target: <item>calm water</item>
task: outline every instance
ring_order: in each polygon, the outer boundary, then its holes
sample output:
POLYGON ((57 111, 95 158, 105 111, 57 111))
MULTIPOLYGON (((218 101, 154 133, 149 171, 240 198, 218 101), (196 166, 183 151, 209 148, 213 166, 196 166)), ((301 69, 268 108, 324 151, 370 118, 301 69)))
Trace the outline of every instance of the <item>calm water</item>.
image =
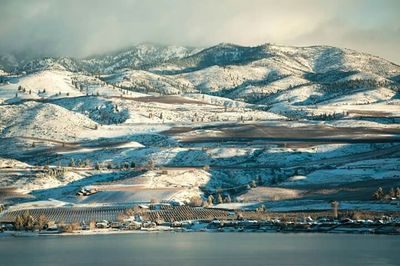
POLYGON ((400 236, 352 235, 312 234, 234 233, 146 233, 140 234, 77 236, 62 236, 19 238, 0 238, 0 266, 29 265, 118 265, 172 265, 176 266, 185 265, 247 266, 264 265, 400 265, 400 236))

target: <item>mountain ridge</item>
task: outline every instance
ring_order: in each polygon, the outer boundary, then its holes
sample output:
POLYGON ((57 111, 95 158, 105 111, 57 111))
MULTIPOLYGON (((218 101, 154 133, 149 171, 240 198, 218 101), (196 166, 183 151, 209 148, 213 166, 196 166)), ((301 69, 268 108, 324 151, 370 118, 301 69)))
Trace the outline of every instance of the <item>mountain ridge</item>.
POLYGON ((246 46, 229 43, 221 43, 205 48, 200 48, 187 46, 165 45, 145 43, 140 44, 116 50, 80 58, 65 56, 47 56, 30 59, 10 54, 4 54, 0 56, 0 69, 9 72, 31 72, 43 69, 43 67, 49 67, 56 64, 60 65, 71 71, 85 71, 91 73, 100 72, 111 72, 122 68, 139 69, 148 69, 153 66, 176 61, 180 63, 184 62, 186 58, 191 58, 205 54, 210 54, 215 56, 216 51, 222 51, 229 52, 235 56, 231 51, 234 50, 244 54, 245 61, 238 60, 236 61, 231 58, 227 62, 223 62, 216 60, 210 64, 205 64, 204 66, 238 64, 281 54, 293 55, 299 52, 309 50, 323 50, 328 53, 328 57, 332 57, 332 50, 341 53, 354 53, 372 58, 389 63, 395 67, 400 67, 398 64, 384 58, 367 53, 346 48, 342 48, 326 45, 296 46, 291 46, 279 45, 267 43, 254 46, 246 46), (106 71, 104 69, 114 64, 118 65, 106 71), (252 54, 256 58, 251 58, 252 54))

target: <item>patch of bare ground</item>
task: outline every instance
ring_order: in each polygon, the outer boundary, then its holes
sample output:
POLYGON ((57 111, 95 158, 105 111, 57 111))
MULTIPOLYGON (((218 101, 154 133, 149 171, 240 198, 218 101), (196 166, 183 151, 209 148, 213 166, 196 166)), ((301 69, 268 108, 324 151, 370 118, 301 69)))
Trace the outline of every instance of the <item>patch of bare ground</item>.
POLYGON ((169 135, 173 135, 189 132, 195 129, 191 127, 173 127, 169 129, 162 132, 164 134, 169 135))
POLYGON ((231 140, 268 139, 272 141, 276 140, 285 141, 293 141, 297 143, 310 141, 323 143, 330 142, 342 142, 358 140, 374 141, 375 140, 387 140, 389 134, 396 141, 395 135, 400 135, 400 128, 388 128, 354 127, 334 127, 323 125, 310 125, 297 127, 275 126, 270 126, 258 124, 239 124, 227 127, 221 125, 211 129, 214 135, 210 136, 208 132, 201 131, 197 129, 190 131, 186 128, 171 129, 166 133, 176 136, 183 142, 207 142, 219 140, 231 140), (192 134, 179 135, 190 132, 192 134), (217 137, 213 132, 218 132, 217 137))
POLYGON ((32 196, 20 192, 15 188, 0 188, 0 203, 2 203, 6 201, 7 199, 14 198, 32 198, 32 196))
MULTIPOLYGON (((390 188, 400 187, 400 179, 383 179, 381 180, 372 180, 360 181, 349 183, 342 185, 329 186, 329 184, 324 184, 324 185, 308 187, 307 191, 303 194, 303 198, 319 200, 334 200, 357 201, 367 201, 372 200, 372 195, 379 187, 383 188, 385 192, 389 192, 390 188)), ((303 187, 297 187, 297 189, 301 189, 303 187)))
POLYGON ((354 115, 357 117, 372 117, 383 118, 392 117, 393 115, 392 113, 388 112, 381 111, 365 110, 359 110, 351 109, 347 111, 349 115, 354 115))
POLYGON ((302 148, 308 148, 308 149, 312 148, 316 146, 326 144, 323 142, 314 142, 310 143, 304 142, 286 142, 284 143, 277 143, 278 148, 279 147, 295 149, 302 148))
POLYGON ((265 201, 273 201, 291 199, 301 198, 304 192, 303 190, 277 187, 257 187, 250 190, 246 193, 240 196, 240 199, 246 202, 252 202, 256 201, 260 202, 265 201))
POLYGON ((391 188, 400 187, 400 179, 384 179, 380 180, 372 180, 360 181, 338 185, 320 184, 322 185, 303 185, 287 187, 259 187, 253 188, 238 198, 245 202, 252 202, 275 201, 293 199, 322 200, 353 201, 371 201, 373 193, 381 186, 387 194, 391 188))

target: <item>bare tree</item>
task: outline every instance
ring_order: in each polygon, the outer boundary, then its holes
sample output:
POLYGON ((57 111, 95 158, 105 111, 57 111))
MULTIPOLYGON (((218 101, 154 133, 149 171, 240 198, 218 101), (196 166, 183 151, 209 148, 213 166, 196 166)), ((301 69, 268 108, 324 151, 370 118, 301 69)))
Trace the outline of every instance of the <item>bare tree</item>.
POLYGON ((92 230, 94 230, 96 227, 96 221, 92 220, 93 221, 90 221, 89 225, 89 229, 92 230))
POLYGON ((33 230, 34 228, 34 222, 35 222, 33 217, 30 215, 29 211, 26 211, 22 216, 23 224, 23 228, 26 230, 33 230))
POLYGON ((155 204, 159 202, 159 200, 155 198, 151 198, 150 202, 151 204, 155 204))
POLYGON ((210 205, 213 205, 214 200, 214 196, 213 195, 209 195, 207 199, 207 203, 210 205))
POLYGON ((43 214, 38 217, 38 218, 35 222, 35 229, 42 230, 43 230, 45 226, 46 226, 48 222, 48 218, 44 215, 43 214))
POLYGON ((194 196, 190 198, 190 200, 189 205, 193 207, 201 207, 203 202, 201 198, 202 197, 196 196, 194 196))
POLYGON ((339 202, 335 201, 332 201, 331 204, 333 217, 336 218, 338 217, 338 212, 339 202))
POLYGON ((389 196, 392 198, 396 198, 396 192, 394 188, 391 188, 389 192, 389 196))
POLYGON ((15 220, 15 229, 18 230, 22 230, 24 227, 24 222, 22 216, 18 215, 15 220))
POLYGON ((377 191, 374 192, 373 197, 376 200, 382 200, 384 198, 385 194, 382 188, 383 187, 379 187, 377 190, 377 191))
POLYGON ((232 201, 230 195, 229 194, 224 198, 224 202, 227 203, 231 203, 232 201))
POLYGON ((395 191, 396 197, 396 198, 400 198, 400 189, 398 186, 395 191))
POLYGON ((150 159, 147 163, 147 169, 149 170, 153 170, 155 166, 155 165, 154 161, 150 159))
POLYGON ((219 204, 223 203, 223 199, 221 194, 218 194, 217 201, 218 205, 219 204))

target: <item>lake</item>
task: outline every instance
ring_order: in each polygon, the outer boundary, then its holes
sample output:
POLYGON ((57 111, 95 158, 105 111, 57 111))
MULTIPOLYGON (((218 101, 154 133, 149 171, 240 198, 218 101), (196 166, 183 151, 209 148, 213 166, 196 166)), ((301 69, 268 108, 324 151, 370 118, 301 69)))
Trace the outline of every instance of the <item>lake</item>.
POLYGON ((243 233, 135 233, 131 234, 76 236, 48 236, 12 238, 0 238, 0 266, 33 265, 140 265, 172 265, 176 266, 185 265, 195 266, 200 265, 232 266, 237 265, 245 266, 266 265, 375 265, 400 265, 400 237, 384 235, 323 234, 243 233))

